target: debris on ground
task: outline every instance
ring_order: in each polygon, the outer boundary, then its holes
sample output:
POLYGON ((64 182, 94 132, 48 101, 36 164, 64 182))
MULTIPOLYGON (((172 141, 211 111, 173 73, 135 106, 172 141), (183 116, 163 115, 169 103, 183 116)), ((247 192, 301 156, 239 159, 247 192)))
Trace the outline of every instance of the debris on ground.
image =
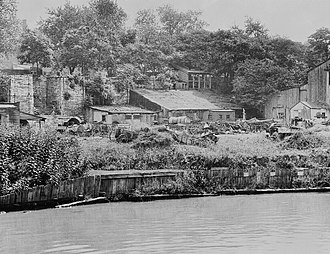
POLYGON ((284 139, 281 144, 280 144, 282 148, 289 149, 294 149, 303 150, 307 149, 320 147, 323 143, 322 139, 314 134, 310 134, 302 132, 297 132, 292 135, 284 139))

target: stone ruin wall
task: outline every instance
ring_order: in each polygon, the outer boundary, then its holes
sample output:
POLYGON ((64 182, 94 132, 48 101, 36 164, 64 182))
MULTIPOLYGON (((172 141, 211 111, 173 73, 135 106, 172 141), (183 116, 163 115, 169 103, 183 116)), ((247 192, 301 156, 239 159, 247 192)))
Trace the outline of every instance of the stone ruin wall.
POLYGON ((74 80, 70 80, 66 77, 54 76, 55 77, 47 76, 42 76, 38 77, 35 77, 34 83, 35 87, 34 86, 35 107, 39 114, 51 114, 53 113, 61 115, 70 116, 82 115, 83 111, 84 91, 83 87, 80 85, 75 83, 74 80))
POLYGON ((31 74, 27 74, 25 75, 10 75, 10 84, 9 101, 10 103, 14 103, 19 102, 20 104, 20 111, 32 114, 34 113, 34 98, 33 93, 34 95, 33 82, 33 78, 31 74))

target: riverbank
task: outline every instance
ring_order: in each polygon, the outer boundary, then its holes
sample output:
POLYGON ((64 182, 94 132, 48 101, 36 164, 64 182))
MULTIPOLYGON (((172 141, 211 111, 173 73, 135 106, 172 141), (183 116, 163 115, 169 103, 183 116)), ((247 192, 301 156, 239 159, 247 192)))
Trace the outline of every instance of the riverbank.
POLYGON ((50 133, 34 133, 30 131, 24 132, 20 130, 10 131, 0 140, 5 152, 1 154, 4 163, 0 166, 0 181, 4 205, 13 204, 18 200, 29 207, 39 206, 38 202, 48 200, 47 195, 52 197, 50 203, 44 202, 47 206, 77 201, 80 195, 95 198, 103 196, 113 201, 155 197, 162 195, 169 197, 182 196, 226 193, 259 194, 259 190, 298 189, 313 190, 330 187, 330 127, 321 128, 303 132, 281 141, 269 139, 262 133, 223 135, 216 144, 211 143, 205 147, 178 144, 168 133, 148 132, 141 131, 138 138, 130 143, 118 143, 107 138, 95 137, 76 137, 50 133), (74 184, 89 175, 98 177, 100 184, 91 195, 83 195, 85 183, 74 184), (69 167, 69 171, 64 170, 65 165, 69 167))
POLYGON ((90 176, 64 181, 57 185, 51 184, 43 186, 38 186, 27 190, 19 191, 9 194, 0 197, 0 211, 9 211, 30 210, 55 207, 62 208, 80 205, 86 205, 104 202, 132 201, 136 202, 158 200, 213 196, 228 195, 248 195, 303 192, 330 192, 330 187, 326 187, 321 185, 317 187, 306 187, 302 188, 292 187, 294 182, 303 182, 307 179, 323 179, 323 176, 329 174, 330 168, 323 168, 319 170, 303 168, 270 172, 262 171, 243 171, 237 170, 234 172, 228 168, 212 168, 211 170, 195 171, 172 170, 170 169, 138 171, 140 170, 118 171, 92 171, 90 176), (267 184, 273 188, 259 188, 267 184))

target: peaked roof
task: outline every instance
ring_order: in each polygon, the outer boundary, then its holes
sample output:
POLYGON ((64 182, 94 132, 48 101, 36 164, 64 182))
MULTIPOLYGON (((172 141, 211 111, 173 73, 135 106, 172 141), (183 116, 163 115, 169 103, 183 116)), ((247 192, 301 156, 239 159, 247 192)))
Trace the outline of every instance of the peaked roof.
POLYGON ((301 103, 308 107, 312 109, 321 109, 322 107, 316 104, 310 102, 302 101, 301 102, 301 103))
POLYGON ((320 109, 324 107, 318 105, 314 103, 303 101, 299 101, 299 102, 295 104, 292 108, 299 104, 300 103, 307 107, 311 109, 320 109))
POLYGON ((169 110, 209 110, 222 109, 220 107, 203 97, 201 93, 195 90, 154 90, 140 89, 138 90, 133 90, 137 93, 141 95, 147 99, 169 110))
POLYGON ((330 62, 330 59, 328 59, 324 61, 319 63, 315 66, 309 69, 308 72, 308 73, 316 69, 324 64, 327 64, 325 63, 330 62))

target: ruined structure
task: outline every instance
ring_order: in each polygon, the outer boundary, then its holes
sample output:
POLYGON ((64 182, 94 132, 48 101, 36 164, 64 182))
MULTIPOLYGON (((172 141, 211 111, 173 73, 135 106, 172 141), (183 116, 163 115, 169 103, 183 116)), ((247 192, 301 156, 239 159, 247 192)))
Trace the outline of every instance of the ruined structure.
POLYGON ((2 97, 3 102, 15 103, 19 102, 21 111, 33 114, 34 110, 34 102, 33 76, 29 70, 21 69, 6 69, 1 71, 2 75, 4 75, 7 81, 5 83, 1 84, 3 93, 6 93, 6 95, 2 94, 1 99, 2 97))
POLYGON ((84 96, 84 89, 83 85, 67 77, 57 76, 35 76, 34 79, 34 88, 35 108, 38 113, 47 114, 55 113, 61 115, 82 115, 84 96))

